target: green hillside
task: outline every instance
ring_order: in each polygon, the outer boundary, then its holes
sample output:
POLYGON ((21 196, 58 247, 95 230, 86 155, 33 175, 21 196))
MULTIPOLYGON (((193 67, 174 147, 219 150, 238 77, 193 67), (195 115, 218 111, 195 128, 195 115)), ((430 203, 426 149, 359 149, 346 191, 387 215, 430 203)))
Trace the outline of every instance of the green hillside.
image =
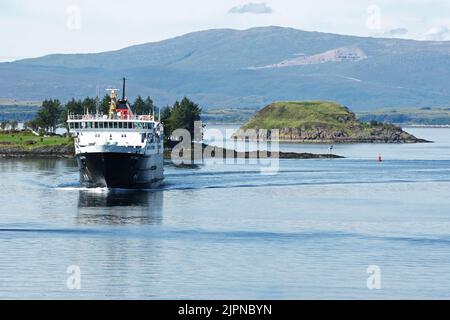
POLYGON ((299 102, 293 101, 291 102, 276 102, 264 108, 255 115, 244 127, 245 128, 276 129, 310 127, 316 126, 341 128, 348 126, 349 122, 356 122, 355 115, 346 108, 334 102, 320 101, 309 101, 299 102))

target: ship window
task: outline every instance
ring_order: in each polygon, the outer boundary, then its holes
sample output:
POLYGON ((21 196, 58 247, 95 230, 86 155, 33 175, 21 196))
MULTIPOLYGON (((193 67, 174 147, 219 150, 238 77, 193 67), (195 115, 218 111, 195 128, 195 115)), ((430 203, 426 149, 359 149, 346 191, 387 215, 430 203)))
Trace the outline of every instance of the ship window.
POLYGON ((79 124, 77 121, 75 124, 75 129, 79 129, 79 124))
POLYGON ((133 128, 132 122, 128 122, 128 128, 131 129, 133 128))
POLYGON ((113 126, 112 122, 108 122, 108 128, 111 128, 109 129, 113 128, 113 126))
POLYGON ((103 129, 103 122, 99 122, 99 128, 102 129, 103 129))
POLYGON ((142 123, 136 122, 135 124, 135 128, 140 129, 142 129, 142 123))
POLYGON ((118 128, 118 123, 116 122, 114 122, 114 128, 118 128))
POLYGON ((122 129, 123 127, 123 123, 121 122, 119 122, 119 128, 122 129))

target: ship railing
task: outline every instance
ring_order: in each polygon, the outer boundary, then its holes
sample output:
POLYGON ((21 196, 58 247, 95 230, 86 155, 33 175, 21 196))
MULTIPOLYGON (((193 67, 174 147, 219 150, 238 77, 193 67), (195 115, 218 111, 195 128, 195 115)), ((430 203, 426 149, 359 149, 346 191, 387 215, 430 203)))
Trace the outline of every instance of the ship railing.
POLYGON ((154 117, 151 115, 132 115, 134 116, 129 115, 123 116, 115 115, 112 117, 107 116, 109 115, 98 115, 86 114, 82 115, 78 114, 69 114, 68 116, 68 120, 71 121, 81 120, 94 121, 109 121, 120 120, 141 121, 155 121, 154 117))

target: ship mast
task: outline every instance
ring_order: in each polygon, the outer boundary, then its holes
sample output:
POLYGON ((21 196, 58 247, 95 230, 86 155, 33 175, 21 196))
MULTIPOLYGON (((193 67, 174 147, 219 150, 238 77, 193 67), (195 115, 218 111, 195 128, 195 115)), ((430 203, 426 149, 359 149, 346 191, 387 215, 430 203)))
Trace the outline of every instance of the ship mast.
POLYGON ((123 77, 123 84, 122 97, 122 101, 125 101, 126 99, 125 86, 126 88, 126 79, 127 78, 123 77))

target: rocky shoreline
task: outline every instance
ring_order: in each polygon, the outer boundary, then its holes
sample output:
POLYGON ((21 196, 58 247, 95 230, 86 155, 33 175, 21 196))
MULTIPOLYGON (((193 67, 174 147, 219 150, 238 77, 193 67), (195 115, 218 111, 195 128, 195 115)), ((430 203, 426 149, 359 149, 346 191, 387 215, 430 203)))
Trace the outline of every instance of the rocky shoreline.
MULTIPOLYGON (((293 152, 267 152, 261 151, 243 152, 239 152, 218 147, 214 147, 204 144, 201 147, 203 157, 206 148, 210 148, 208 152, 204 158, 221 158, 223 154, 223 158, 258 159, 270 158, 289 159, 333 159, 344 158, 338 155, 330 154, 295 153, 293 152)), ((17 147, 0 146, 0 158, 73 158, 75 154, 73 145, 63 145, 61 146, 56 146, 42 147, 31 149, 25 149, 17 147)), ((188 153, 191 153, 191 159, 197 160, 202 159, 194 153, 195 148, 184 150, 188 153)), ((169 161, 171 158, 172 149, 165 149, 164 154, 164 158, 169 161)))
POLYGON ((70 145, 52 146, 39 147, 30 149, 26 149, 18 147, 0 146, 0 157, 3 158, 74 158, 75 150, 73 144, 70 145))
POLYGON ((261 141, 269 140, 278 142, 299 143, 339 144, 340 143, 431 143, 428 140, 417 138, 397 127, 393 127, 376 129, 369 131, 361 131, 359 132, 355 130, 356 134, 349 135, 342 131, 332 131, 320 128, 308 129, 295 129, 287 128, 279 130, 279 133, 276 137, 272 130, 259 129, 251 130, 246 130, 240 129, 232 136, 238 140, 261 141))
MULTIPOLYGON (((179 154, 181 158, 187 152, 189 160, 214 159, 269 159, 267 158, 280 159, 339 159, 344 157, 330 153, 328 154, 299 153, 291 152, 283 152, 279 151, 275 152, 265 151, 255 151, 241 152, 227 149, 215 146, 211 146, 204 144, 202 144, 200 149, 200 145, 197 145, 198 151, 201 150, 201 154, 197 154, 194 145, 189 149, 182 150, 179 154)), ((171 155, 174 149, 166 149, 163 156, 167 159, 171 159, 171 155)))

